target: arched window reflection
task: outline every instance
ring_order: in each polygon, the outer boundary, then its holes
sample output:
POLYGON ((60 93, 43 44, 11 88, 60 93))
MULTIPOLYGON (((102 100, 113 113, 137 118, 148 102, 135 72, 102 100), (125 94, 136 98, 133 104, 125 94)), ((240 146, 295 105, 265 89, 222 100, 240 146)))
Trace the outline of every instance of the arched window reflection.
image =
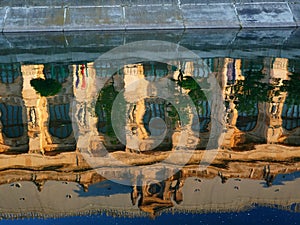
POLYGON ((151 196, 152 195, 158 195, 158 197, 163 198, 163 194, 162 196, 164 189, 164 187, 163 182, 159 182, 161 183, 153 183, 149 185, 147 190, 149 195, 151 196))
POLYGON ((0 64, 0 79, 2 83, 11 84, 9 83, 14 83, 14 82, 21 74, 20 64, 18 63, 14 64, 0 64))
POLYGON ((200 74, 199 72, 197 77, 209 77, 209 74, 213 71, 215 71, 215 68, 214 63, 215 59, 213 58, 205 58, 207 59, 202 59, 202 61, 200 65, 202 65, 201 67, 195 68, 195 70, 202 71, 200 74), (205 66, 206 65, 208 66, 205 66))
POLYGON ((3 132, 6 137, 11 138, 15 138, 23 136, 24 132, 24 126, 22 118, 22 108, 21 106, 13 105, 9 105, 4 103, 0 103, 1 117, 1 121, 3 128, 3 132))
MULTIPOLYGON (((164 104, 154 103, 145 102, 145 106, 146 108, 145 113, 143 117, 143 120, 144 126, 148 133, 152 135, 153 136, 159 136, 163 134, 165 130, 165 126, 160 126, 162 127, 157 126, 153 126, 152 125, 151 130, 149 125, 153 119, 158 118, 162 118, 160 119, 165 120, 165 109, 164 104)), ((159 123, 156 124, 159 125, 159 123)))
POLYGON ((69 70, 68 65, 60 64, 45 64, 44 67, 44 71, 43 71, 47 79, 53 79, 61 83, 65 82, 66 79, 69 75, 69 70))
MULTIPOLYGON (((199 131, 202 133, 208 132, 208 126, 211 120, 211 109, 208 101, 198 101, 198 103, 196 107, 198 108, 198 112, 199 124, 200 127, 196 126, 197 123, 193 123, 192 125, 192 129, 195 131, 199 131)), ((195 119, 197 119, 196 117, 195 119)))
POLYGON ((72 131, 72 125, 71 120, 69 116, 69 104, 65 104, 55 105, 50 104, 49 107, 50 114, 49 131, 52 136, 56 137, 61 138, 61 139, 66 138, 71 135, 72 131))
POLYGON ((230 62, 228 62, 227 67, 227 75, 226 73, 227 79, 227 83, 228 85, 233 84, 235 83, 236 77, 236 60, 234 59, 230 62))
POLYGON ((282 111, 282 125, 284 129, 288 130, 292 130, 300 126, 300 105, 292 105, 284 104, 282 111))
MULTIPOLYGON (((257 122, 258 116, 258 104, 256 103, 253 104, 253 106, 250 110, 246 111, 238 111, 238 116, 236 124, 236 126, 239 130, 247 132, 253 130, 255 127, 257 122)), ((251 104, 251 102, 248 103, 251 104)))
POLYGON ((98 131, 102 133, 106 133, 107 131, 107 116, 104 108, 103 105, 99 105, 97 109, 98 121, 97 125, 98 131))
POLYGON ((111 116, 113 103, 115 99, 119 92, 116 91, 112 83, 110 83, 110 84, 104 87, 100 92, 96 103, 95 110, 96 113, 98 118, 97 128, 100 133, 104 133, 111 137, 115 137, 115 133, 113 128, 112 125, 111 116))
POLYGON ((160 78, 165 76, 169 73, 168 72, 167 64, 156 62, 146 62, 148 63, 143 63, 143 64, 145 79, 151 81, 155 80, 156 78, 160 78))
POLYGON ((242 74, 248 74, 246 73, 250 71, 254 72, 258 72, 263 70, 264 66, 263 58, 259 58, 257 59, 244 59, 242 60, 241 69, 242 74))

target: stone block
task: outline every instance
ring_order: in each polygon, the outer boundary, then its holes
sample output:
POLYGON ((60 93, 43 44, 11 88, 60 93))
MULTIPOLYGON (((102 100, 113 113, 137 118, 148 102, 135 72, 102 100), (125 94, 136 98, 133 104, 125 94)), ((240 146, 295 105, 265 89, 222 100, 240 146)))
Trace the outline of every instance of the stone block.
POLYGON ((124 29, 124 20, 122 7, 117 6, 115 7, 73 7, 67 8, 66 17, 64 28, 65 31, 76 30, 107 30, 120 29, 124 29))
POLYGON ((182 5, 187 4, 191 4, 195 5, 202 4, 208 4, 223 3, 234 3, 234 0, 182 0, 180 1, 182 5))
POLYGON ((21 7, 24 5, 24 1, 20 0, 14 0, 16 1, 8 0, 1 0, 0 3, 0 7, 4 7, 8 6, 10 7, 14 6, 21 7))
POLYGON ((300 1, 298 4, 294 4, 290 3, 289 6, 290 7, 293 14, 295 20, 297 24, 297 26, 300 26, 300 1))
MULTIPOLYGON (((75 0, 77 1, 71 0, 63 0, 66 7, 67 6, 72 6, 76 7, 83 6, 93 6, 97 7, 104 6, 119 6, 123 4, 125 0, 87 0, 75 0)), ((33 1, 40 1, 38 0, 30 0, 33 1)), ((57 0, 55 1, 59 1, 61 0, 57 0)))
POLYGON ((8 10, 7 7, 2 7, 4 8, 0 8, 0 30, 2 33, 4 25, 4 20, 7 10, 8 10))
POLYGON ((252 27, 295 27, 296 23, 294 22, 293 15, 290 10, 287 3, 276 3, 278 4, 270 3, 263 3, 259 4, 236 4, 236 9, 243 28, 252 27))
POLYGON ((7 16, 4 27, 4 32, 40 31, 62 31, 62 28, 64 20, 64 8, 33 8, 15 7, 13 8, 8 8, 7 16))
POLYGON ((123 0, 124 3, 123 4, 127 6, 131 6, 146 5, 150 6, 151 5, 176 5, 178 4, 178 0, 150 0, 152 1, 146 0, 123 0))
POLYGON ((0 6, 21 7, 27 7, 46 6, 51 7, 58 6, 56 7, 71 6, 93 6, 114 5, 122 5, 125 0, 75 0, 77 1, 71 0, 1 0, 0 2, 0 6))
POLYGON ((133 6, 125 7, 125 23, 126 29, 170 29, 174 28, 176 29, 183 28, 183 22, 181 14, 178 5, 165 6, 161 5, 137 6, 133 6))
POLYGON ((209 5, 182 5, 182 10, 185 28, 236 28, 240 27, 240 25, 233 6, 232 4, 211 4, 209 5))
POLYGON ((276 2, 280 2, 282 3, 287 1, 285 0, 235 0, 235 3, 240 4, 256 3, 260 3, 258 4, 269 2, 276 3, 274 2, 278 3, 276 2))
POLYGON ((6 8, 0 8, 0 32, 2 32, 3 31, 4 21, 5 16, 6 12, 6 8))
MULTIPOLYGON (((77 1, 71 0, 56 0, 53 2, 64 2, 65 5, 70 6, 123 6, 142 5, 159 5, 157 4, 164 5, 169 5, 173 4, 173 5, 178 3, 178 0, 150 0, 152 1, 146 0, 88 0, 90 1, 84 0, 75 0, 77 1)), ((29 1, 34 2, 38 2, 41 0, 26 0, 29 1)), ((51 4, 50 2, 47 4, 51 4)))

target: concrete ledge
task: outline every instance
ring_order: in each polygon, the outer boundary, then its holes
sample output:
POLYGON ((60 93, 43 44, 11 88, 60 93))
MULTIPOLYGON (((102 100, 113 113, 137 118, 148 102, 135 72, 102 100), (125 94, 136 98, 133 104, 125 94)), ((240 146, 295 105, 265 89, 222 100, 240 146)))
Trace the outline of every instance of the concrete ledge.
POLYGON ((300 2, 297 4, 289 3, 289 7, 290 7, 293 14, 295 20, 297 24, 297 26, 300 26, 300 2))
POLYGON ((7 7, 3 8, 0 8, 0 28, 2 32, 4 28, 4 22, 6 17, 6 13, 8 9, 7 7))
MULTIPOLYGON (((18 0, 0 0, 0 7, 7 7, 5 6, 14 7, 33 7, 46 6, 51 7, 60 6, 58 7, 65 6, 108 6, 106 5, 113 6, 122 6, 145 5, 178 5, 178 0, 150 0, 152 1, 146 0, 75 0, 18 0)), ((206 4, 225 3, 229 3, 233 4, 238 3, 242 4, 245 3, 256 3, 269 2, 273 3, 280 2, 285 2, 294 3, 299 1, 297 0, 180 0, 181 5, 188 4, 206 4)))
POLYGON ((115 7, 73 7, 65 8, 66 11, 65 22, 62 27, 64 31, 81 30, 120 30, 124 29, 124 19, 123 14, 122 7, 117 6, 115 7))
POLYGON ((296 26, 293 16, 288 4, 279 2, 275 4, 273 3, 249 4, 237 4, 236 6, 237 12, 241 22, 241 27, 292 27, 296 26))
POLYGON ((300 23, 300 3, 295 0, 193 0, 158 0, 149 2, 145 0, 132 0, 128 1, 122 0, 81 0, 77 1, 63 0, 44 1, 36 0, 2 0, 0 3, 0 28, 2 32, 20 32, 43 31, 65 31, 88 30, 101 30, 166 29, 206 28, 275 27, 297 27, 300 23))
POLYGON ((239 28, 240 26, 238 18, 235 11, 234 5, 230 4, 213 4, 215 5, 209 4, 211 5, 182 5, 181 9, 183 15, 185 28, 239 28))
POLYGON ((183 29, 184 27, 183 21, 182 14, 178 6, 179 5, 146 5, 144 6, 129 6, 125 7, 125 21, 126 29, 183 29))
POLYGON ((3 32, 15 32, 22 31, 20 32, 29 31, 57 31, 62 29, 64 22, 64 8, 51 8, 51 11, 47 8, 38 8, 32 7, 34 8, 7 8, 6 13, 6 18, 4 22, 4 27, 3 32))

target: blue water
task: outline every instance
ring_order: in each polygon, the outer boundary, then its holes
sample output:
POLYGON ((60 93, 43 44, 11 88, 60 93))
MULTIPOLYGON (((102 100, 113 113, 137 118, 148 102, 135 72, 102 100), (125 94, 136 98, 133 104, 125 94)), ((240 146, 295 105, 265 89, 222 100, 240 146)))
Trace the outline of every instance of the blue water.
POLYGON ((261 207, 258 207, 244 212, 218 213, 194 214, 187 213, 185 214, 171 214, 169 213, 163 214, 154 219, 148 218, 122 218, 103 215, 81 216, 68 217, 55 219, 34 219, 12 220, 2 220, 0 224, 7 225, 65 225, 90 224, 113 225, 121 225, 125 224, 138 225, 173 224, 180 225, 194 225, 199 224, 203 225, 220 224, 240 225, 241 224, 245 225, 256 224, 261 225, 265 224, 280 225, 287 225, 300 224, 300 213, 290 212, 273 208, 261 207))

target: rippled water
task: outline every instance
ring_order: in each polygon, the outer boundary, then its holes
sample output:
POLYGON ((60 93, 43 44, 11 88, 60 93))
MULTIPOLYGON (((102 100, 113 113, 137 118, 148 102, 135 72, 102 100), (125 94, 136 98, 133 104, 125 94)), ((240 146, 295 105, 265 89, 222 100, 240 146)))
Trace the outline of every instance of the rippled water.
MULTIPOLYGON (((300 194, 299 188, 300 128, 300 59, 271 56, 271 49, 264 55, 241 54, 234 57, 219 56, 216 52, 209 57, 200 56, 191 46, 178 43, 162 41, 149 41, 129 42, 114 49, 97 38, 90 44, 109 48, 98 55, 91 50, 59 48, 53 44, 42 49, 41 45, 20 49, 17 45, 2 55, 0 65, 0 197, 0 216, 5 224, 27 224, 31 223, 72 224, 91 222, 107 224, 143 223, 208 224, 237 224, 246 219, 248 224, 259 223, 291 224, 299 219, 300 194)), ((112 43, 113 37, 107 37, 106 41, 112 43)), ((70 35, 65 41, 77 37, 70 35)))

